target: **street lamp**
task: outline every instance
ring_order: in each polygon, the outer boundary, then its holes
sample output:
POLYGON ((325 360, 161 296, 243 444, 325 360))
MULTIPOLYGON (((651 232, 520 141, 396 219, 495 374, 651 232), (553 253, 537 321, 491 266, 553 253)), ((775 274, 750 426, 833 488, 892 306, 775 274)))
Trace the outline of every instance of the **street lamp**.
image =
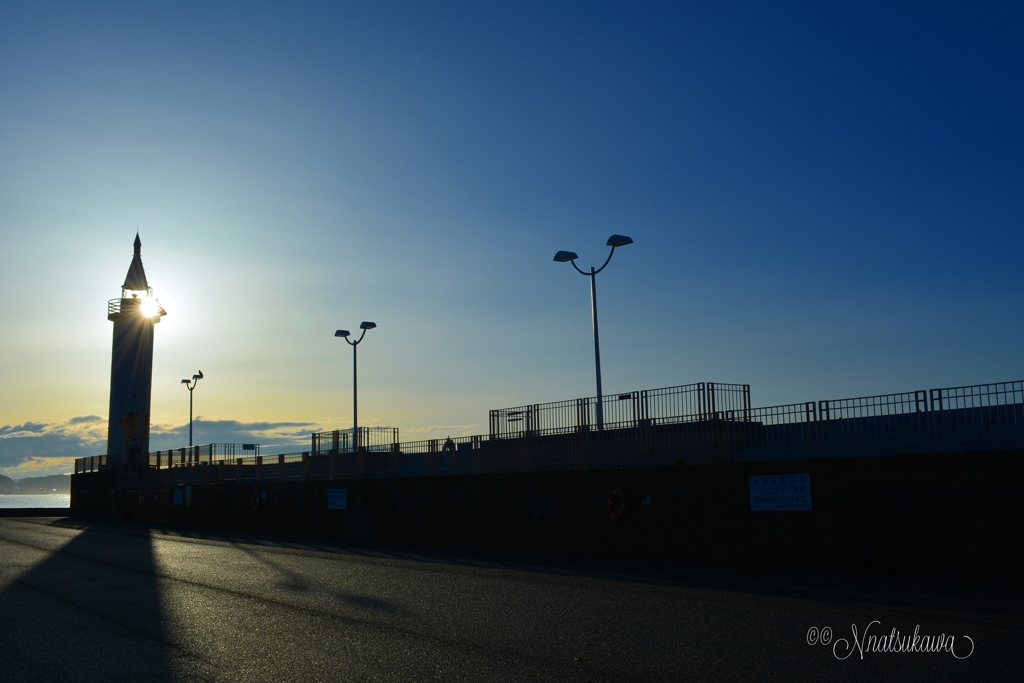
POLYGON ((197 385, 199 380, 203 378, 203 374, 201 370, 195 375, 193 375, 191 381, 188 379, 182 379, 181 383, 187 386, 190 393, 190 409, 189 432, 189 447, 191 448, 193 444, 193 429, 192 425, 193 421, 193 402, 192 393, 197 385))
POLYGON ((360 326, 362 332, 358 340, 353 342, 350 338, 350 332, 347 330, 337 330, 334 337, 340 337, 353 347, 353 451, 357 452, 359 448, 358 415, 357 404, 358 395, 357 392, 357 346, 363 339, 367 331, 376 327, 376 323, 364 321, 360 326))
POLYGON ((619 235, 612 235, 607 241, 606 245, 611 247, 611 252, 602 266, 596 270, 592 265, 589 273, 579 268, 574 262, 578 257, 576 253, 568 251, 558 251, 554 257, 555 262, 570 262, 578 273, 590 277, 591 283, 592 315, 594 339, 597 399, 596 413, 598 430, 603 430, 604 425, 603 412, 603 401, 599 341, 598 321, 596 297, 596 274, 600 273, 609 263, 614 253, 616 248, 632 244, 633 240, 629 236, 619 235))

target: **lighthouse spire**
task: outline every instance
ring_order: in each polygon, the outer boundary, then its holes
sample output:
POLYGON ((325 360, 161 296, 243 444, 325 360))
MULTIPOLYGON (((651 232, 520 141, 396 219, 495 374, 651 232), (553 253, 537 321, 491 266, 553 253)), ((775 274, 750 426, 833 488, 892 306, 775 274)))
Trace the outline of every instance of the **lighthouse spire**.
POLYGON ((122 288, 126 290, 144 291, 149 289, 149 287, 141 257, 141 241, 137 232, 134 244, 134 255, 122 288))

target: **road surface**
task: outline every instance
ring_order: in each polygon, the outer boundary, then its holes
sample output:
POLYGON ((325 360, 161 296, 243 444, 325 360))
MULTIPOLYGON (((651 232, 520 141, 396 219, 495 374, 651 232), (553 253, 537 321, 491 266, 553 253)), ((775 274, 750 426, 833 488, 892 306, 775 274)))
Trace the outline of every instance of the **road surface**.
POLYGON ((58 518, 0 519, 0 681, 702 681, 1019 680, 1024 666, 1024 602, 1014 582, 932 580, 856 576, 832 572, 700 568, 494 556, 278 536, 221 533, 139 524, 100 523, 58 518), (909 634, 954 636, 952 652, 863 652, 852 643, 852 624, 869 635, 909 634), (824 627, 833 630, 829 645, 807 643, 824 627))

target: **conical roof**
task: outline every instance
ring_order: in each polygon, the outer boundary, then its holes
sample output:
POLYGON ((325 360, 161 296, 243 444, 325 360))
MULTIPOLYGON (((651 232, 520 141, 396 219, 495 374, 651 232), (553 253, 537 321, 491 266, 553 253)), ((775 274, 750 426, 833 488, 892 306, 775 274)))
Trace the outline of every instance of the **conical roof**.
POLYGON ((147 290, 149 287, 141 258, 141 241, 137 232, 134 244, 134 256, 122 287, 127 290, 147 290))

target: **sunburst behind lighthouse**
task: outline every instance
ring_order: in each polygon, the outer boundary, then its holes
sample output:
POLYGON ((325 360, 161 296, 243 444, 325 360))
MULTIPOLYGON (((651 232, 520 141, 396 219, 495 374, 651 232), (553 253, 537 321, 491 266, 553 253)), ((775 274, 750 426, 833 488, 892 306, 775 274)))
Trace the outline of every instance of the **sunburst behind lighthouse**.
POLYGON ((141 466, 149 449, 149 439, 154 327, 166 313, 153 293, 148 283, 141 258, 141 241, 137 233, 134 244, 134 255, 122 288, 121 298, 108 301, 108 319, 114 323, 113 333, 108 433, 108 464, 131 467, 141 466))

